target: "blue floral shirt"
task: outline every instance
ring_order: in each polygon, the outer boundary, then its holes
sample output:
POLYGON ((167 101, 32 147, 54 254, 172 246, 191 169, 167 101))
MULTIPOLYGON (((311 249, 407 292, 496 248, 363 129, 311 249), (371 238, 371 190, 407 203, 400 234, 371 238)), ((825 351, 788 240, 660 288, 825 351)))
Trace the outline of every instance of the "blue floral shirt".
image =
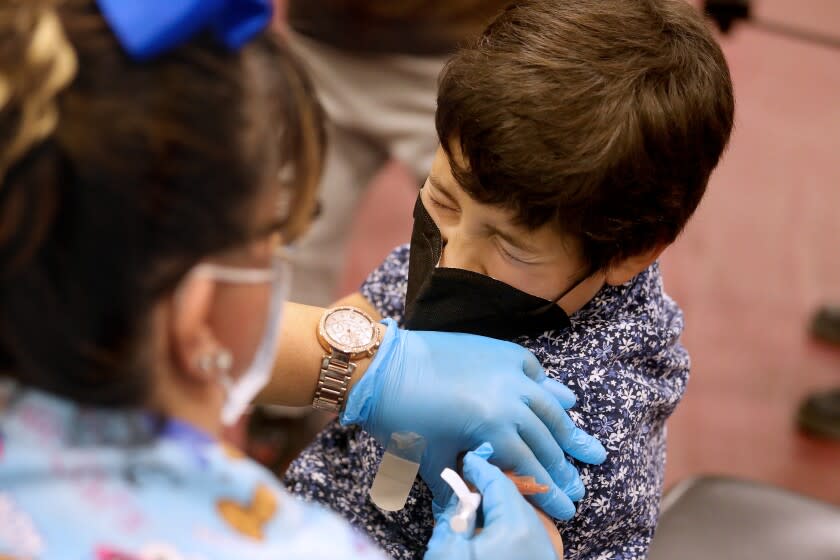
MULTIPOLYGON (((570 522, 557 522, 569 560, 645 559, 657 521, 665 466, 665 423, 684 393, 689 372, 689 356, 679 341, 684 321, 679 307, 664 293, 658 263, 626 284, 618 287, 605 287, 583 308, 571 316, 571 329, 515 340, 536 354, 549 376, 564 383, 577 394, 578 403, 569 413, 579 426, 598 437, 608 450, 607 461, 598 467, 576 463, 588 491, 570 522)), ((394 514, 382 512, 372 505, 367 495, 384 451, 371 437, 360 429, 333 424, 293 464, 285 477, 288 488, 300 496, 329 506, 366 532, 396 559, 420 559, 433 529, 430 491, 418 477, 405 509, 394 514)), ((407 282, 409 246, 398 247, 362 285, 362 294, 386 317, 402 320, 407 282)))
POLYGON ((286 493, 269 471, 185 424, 172 421, 158 424, 144 414, 84 409, 72 403, 0 380, 0 560, 139 560, 282 559, 365 560, 385 557, 370 542, 331 512, 303 503, 286 493))

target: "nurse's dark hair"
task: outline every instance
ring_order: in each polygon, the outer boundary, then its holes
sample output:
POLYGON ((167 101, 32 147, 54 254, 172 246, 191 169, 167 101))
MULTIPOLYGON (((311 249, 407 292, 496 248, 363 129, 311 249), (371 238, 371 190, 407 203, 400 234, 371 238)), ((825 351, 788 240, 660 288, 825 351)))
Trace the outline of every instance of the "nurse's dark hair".
POLYGON ((192 266, 210 255, 243 244, 260 234, 252 216, 260 194, 282 182, 290 197, 292 218, 284 232, 292 237, 311 217, 324 144, 321 112, 305 74, 280 40, 265 33, 237 53, 227 51, 206 35, 150 63, 137 64, 125 55, 92 0, 3 0, 0 11, 0 375, 85 403, 119 407, 141 405, 148 400, 150 387, 148 347, 152 308, 158 300, 172 293, 192 266), (54 78, 75 54, 78 63, 74 79, 59 92, 54 78), (57 38, 35 40, 45 30, 69 40, 63 51, 57 38), (61 25, 44 26, 55 13, 61 25))
POLYGON ((697 207, 731 134, 734 114, 733 90, 725 58, 699 12, 685 0, 520 0, 503 12, 476 42, 455 55, 441 74, 436 122, 441 144, 451 157, 457 148, 464 161, 452 161, 455 178, 476 201, 510 207, 523 225, 533 229, 548 223, 580 242, 583 256, 596 269, 673 242, 697 207))

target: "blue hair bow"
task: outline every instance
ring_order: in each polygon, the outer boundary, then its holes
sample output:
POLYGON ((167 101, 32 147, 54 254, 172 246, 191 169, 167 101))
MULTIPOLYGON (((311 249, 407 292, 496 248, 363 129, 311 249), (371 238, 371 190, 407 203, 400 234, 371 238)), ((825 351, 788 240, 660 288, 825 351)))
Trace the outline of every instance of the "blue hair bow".
POLYGON ((186 43, 200 32, 207 31, 214 33, 220 42, 231 50, 237 50, 259 33, 270 23, 272 15, 272 0, 97 0, 100 9, 125 51, 135 60, 146 61, 186 43))

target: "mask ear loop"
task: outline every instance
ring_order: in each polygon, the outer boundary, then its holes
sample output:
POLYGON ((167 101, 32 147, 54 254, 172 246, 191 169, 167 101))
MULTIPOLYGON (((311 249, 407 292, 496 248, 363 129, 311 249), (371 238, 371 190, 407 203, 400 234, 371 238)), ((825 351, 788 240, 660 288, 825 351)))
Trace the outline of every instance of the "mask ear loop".
POLYGON ((420 219, 425 226, 423 236, 432 249, 433 256, 435 260, 435 266, 438 266, 443 255, 444 245, 442 237, 442 233, 428 212, 422 200, 422 189, 415 204, 414 215, 415 220, 420 219), (436 236, 430 238, 425 232, 430 229, 436 232, 436 236))
POLYGON ((546 304, 529 313, 529 315, 535 315, 546 312, 554 306, 558 305, 559 301, 563 299, 567 295, 576 289, 587 280, 591 277, 595 270, 594 266, 589 266, 584 274, 569 287, 552 300, 548 300, 546 304))

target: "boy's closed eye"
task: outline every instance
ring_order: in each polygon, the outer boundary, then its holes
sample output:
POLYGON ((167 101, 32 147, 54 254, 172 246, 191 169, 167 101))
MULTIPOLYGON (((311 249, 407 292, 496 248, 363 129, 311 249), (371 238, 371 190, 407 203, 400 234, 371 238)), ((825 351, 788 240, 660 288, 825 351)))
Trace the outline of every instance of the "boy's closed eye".
MULTIPOLYGON (((496 248, 502 257, 513 265, 526 266, 541 264, 540 260, 536 257, 513 247, 502 235, 494 231, 487 232, 492 236, 496 248)), ((455 213, 460 212, 456 204, 450 201, 443 202, 439 199, 439 195, 429 192, 428 199, 435 211, 446 213, 455 213)))
POLYGON ((515 265, 530 266, 544 264, 538 258, 530 255, 525 255, 514 249, 506 246, 506 242, 497 236, 495 238, 495 243, 498 250, 503 257, 515 265))
POLYGON ((429 199, 433 206, 440 210, 450 212, 456 212, 459 210, 453 206, 439 201, 435 196, 430 194, 429 199))
MULTIPOLYGON (((488 227, 486 234, 493 240, 497 250, 503 258, 513 264, 526 266, 541 264, 542 260, 534 253, 521 249, 517 243, 513 240, 511 235, 501 231, 494 227, 488 227)), ((441 181, 431 175, 426 189, 427 198, 432 207, 433 211, 444 213, 459 213, 461 210, 456 200, 443 186, 441 181)))
POLYGON ((456 212, 460 211, 460 207, 456 199, 443 187, 442 182, 432 175, 429 175, 427 186, 423 188, 427 193, 429 200, 433 206, 441 210, 456 212))

